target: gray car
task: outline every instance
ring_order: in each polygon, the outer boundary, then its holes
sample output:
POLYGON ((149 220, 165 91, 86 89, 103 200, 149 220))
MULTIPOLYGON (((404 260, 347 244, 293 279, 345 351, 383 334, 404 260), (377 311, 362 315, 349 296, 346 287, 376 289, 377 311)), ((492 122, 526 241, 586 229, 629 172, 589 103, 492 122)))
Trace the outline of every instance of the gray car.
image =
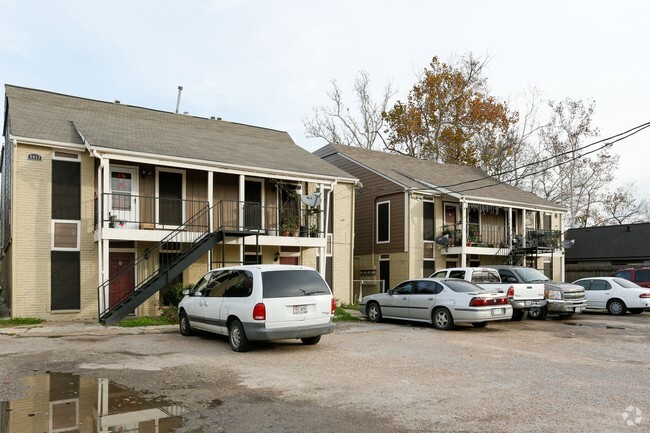
POLYGON ((470 324, 476 327, 484 327, 490 321, 511 319, 513 310, 506 295, 502 293, 489 292, 474 284, 463 280, 451 278, 440 279, 436 278, 424 278, 404 281, 386 293, 382 293, 366 296, 359 302, 359 310, 373 322, 378 322, 385 318, 424 322, 433 324, 436 329, 445 330, 451 329, 457 324, 470 324))

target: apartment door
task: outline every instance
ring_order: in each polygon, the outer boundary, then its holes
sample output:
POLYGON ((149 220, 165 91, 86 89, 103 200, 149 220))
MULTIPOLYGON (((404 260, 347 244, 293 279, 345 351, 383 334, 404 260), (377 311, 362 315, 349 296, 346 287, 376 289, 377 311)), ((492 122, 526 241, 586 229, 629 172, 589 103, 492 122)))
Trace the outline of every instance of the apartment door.
POLYGON ((262 228, 262 182, 257 180, 245 180, 245 193, 243 209, 244 215, 243 214, 244 229, 251 230, 258 230, 262 228))
POLYGON ((131 252, 109 252, 109 277, 111 280, 109 287, 109 306, 112 307, 116 305, 134 291, 135 285, 135 270, 124 272, 132 264, 135 259, 135 253, 131 252), (116 276, 117 278, 113 280, 116 276))
POLYGON ((184 221, 184 172, 178 171, 158 170, 158 224, 162 226, 173 227, 179 227, 184 221))
POLYGON ((384 292, 391 288, 390 283, 390 260, 379 260, 379 279, 383 281, 384 286, 383 288, 384 292))
POLYGON ((115 228, 133 229, 138 227, 138 211, 137 207, 138 185, 137 168, 115 167, 111 167, 111 197, 109 202, 110 225, 115 228))

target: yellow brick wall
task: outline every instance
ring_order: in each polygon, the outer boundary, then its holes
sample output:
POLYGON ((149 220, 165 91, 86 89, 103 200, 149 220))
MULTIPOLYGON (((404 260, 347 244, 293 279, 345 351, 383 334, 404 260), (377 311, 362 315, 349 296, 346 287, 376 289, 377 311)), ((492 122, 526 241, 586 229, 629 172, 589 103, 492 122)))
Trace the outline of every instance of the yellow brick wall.
POLYGON ((94 160, 87 155, 81 154, 81 194, 80 281, 81 289, 79 310, 53 313, 50 308, 51 298, 50 290, 51 272, 51 183, 53 150, 48 148, 19 144, 14 154, 13 199, 13 246, 11 283, 13 290, 12 316, 17 317, 38 317, 50 320, 89 320, 97 317, 97 285, 98 259, 97 246, 93 239, 94 219, 94 160), (41 155, 42 161, 28 160, 26 156, 33 153, 41 155))
POLYGON ((350 183, 337 183, 334 190, 333 212, 332 265, 332 288, 337 301, 348 304, 352 302, 353 257, 354 209, 354 184, 350 183))

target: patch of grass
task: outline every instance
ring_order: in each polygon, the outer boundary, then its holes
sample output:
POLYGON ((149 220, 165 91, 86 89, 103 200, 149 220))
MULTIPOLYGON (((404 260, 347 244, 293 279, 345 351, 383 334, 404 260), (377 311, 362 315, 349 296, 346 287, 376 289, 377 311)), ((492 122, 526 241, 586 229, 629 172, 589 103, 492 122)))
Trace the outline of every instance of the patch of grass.
POLYGON ((30 325, 39 324, 45 322, 42 319, 26 317, 27 318, 0 319, 0 327, 12 327, 17 326, 30 325))
POLYGON ((350 321, 359 321, 359 318, 352 315, 347 311, 343 308, 339 307, 337 307, 334 316, 333 321, 337 322, 350 321))
POLYGON ((138 317, 124 320, 118 323, 117 326, 128 328, 131 327, 159 326, 160 325, 173 325, 178 323, 174 320, 171 320, 167 318, 162 316, 158 317, 149 317, 145 316, 143 317, 138 317))

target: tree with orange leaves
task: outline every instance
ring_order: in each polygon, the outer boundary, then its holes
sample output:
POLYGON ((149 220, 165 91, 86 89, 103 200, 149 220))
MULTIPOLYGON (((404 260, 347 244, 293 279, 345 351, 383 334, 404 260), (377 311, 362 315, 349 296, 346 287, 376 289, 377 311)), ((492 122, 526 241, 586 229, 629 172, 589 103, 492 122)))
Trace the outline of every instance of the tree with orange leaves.
POLYGON ((406 102, 397 101, 393 108, 383 114, 387 127, 388 138, 385 144, 387 150, 424 159, 430 159, 448 163, 477 166, 485 169, 490 173, 490 162, 498 158, 508 157, 510 152, 507 136, 509 128, 517 119, 517 113, 510 112, 506 104, 489 95, 487 89, 486 80, 481 76, 486 62, 469 55, 464 57, 455 65, 443 63, 437 57, 433 57, 429 68, 424 70, 419 82, 415 84, 409 94, 406 102))

